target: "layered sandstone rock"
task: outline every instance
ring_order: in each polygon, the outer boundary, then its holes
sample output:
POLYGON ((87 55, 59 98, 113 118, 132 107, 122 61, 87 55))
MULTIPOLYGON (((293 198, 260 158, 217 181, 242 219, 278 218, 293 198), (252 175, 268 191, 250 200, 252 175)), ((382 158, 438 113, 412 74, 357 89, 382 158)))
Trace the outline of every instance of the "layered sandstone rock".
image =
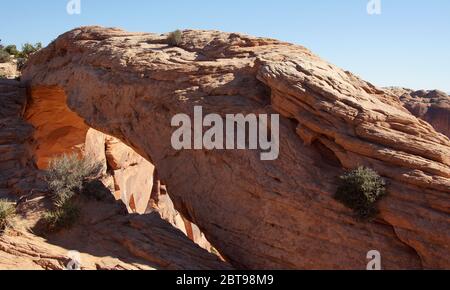
POLYGON ((405 109, 396 97, 320 59, 305 48, 273 40, 211 31, 184 31, 180 47, 171 47, 166 44, 165 36, 94 27, 85 27, 68 32, 33 57, 24 72, 24 78, 34 91, 45 90, 61 94, 60 101, 64 102, 90 126, 120 139, 157 167, 160 179, 166 184, 176 208, 192 222, 196 223, 216 248, 234 265, 241 268, 364 269, 366 264, 366 252, 374 249, 381 252, 385 269, 450 268, 450 201, 450 140, 436 132, 430 124, 416 118, 405 109), (276 161, 261 161, 259 152, 240 150, 216 151, 175 151, 171 145, 171 118, 178 113, 193 115, 193 106, 202 105, 205 113, 216 113, 223 116, 228 113, 280 113, 280 155, 276 161), (380 205, 381 214, 375 223, 356 222, 351 211, 333 199, 337 178, 345 169, 354 168, 360 165, 371 166, 387 179, 389 194, 380 205))
MULTIPOLYGON (((159 185, 160 181, 154 178, 155 172, 155 166, 139 155, 132 149, 117 139, 91 128, 74 112, 67 107, 64 92, 56 87, 46 88, 42 87, 38 88, 34 87, 30 91, 33 96, 25 111, 25 118, 27 122, 34 126, 35 130, 31 132, 37 147, 27 155, 22 156, 22 158, 34 159, 27 156, 31 154, 36 160, 37 166, 41 169, 46 169, 51 159, 66 153, 74 153, 84 154, 103 164, 106 177, 105 184, 112 189, 117 199, 122 200, 127 207, 130 213, 144 214, 154 210, 160 212, 162 217, 184 232, 194 241, 206 249, 210 250, 210 245, 197 226, 183 220, 179 212, 175 210, 172 202, 167 195, 161 197, 159 185), (192 228, 195 234, 189 234, 192 228)), ((19 132, 20 136, 28 135, 19 132)))
POLYGON ((157 213, 145 215, 127 215, 120 206, 106 202, 86 201, 80 201, 81 217, 73 228, 56 233, 43 233, 39 220, 44 210, 48 209, 48 198, 37 197, 18 207, 19 214, 17 218, 15 227, 4 234, 0 235, 0 270, 38 270, 42 269, 51 270, 58 270, 65 269, 74 257, 72 252, 77 250, 80 260, 80 268, 86 270, 136 270, 140 269, 179 270, 188 270, 192 269, 203 270, 228 270, 230 266, 198 246, 167 222, 161 219, 157 213))
POLYGON ((133 149, 126 145, 116 138, 102 133, 93 129, 89 129, 86 136, 86 141, 84 147, 84 153, 100 162, 104 164, 105 172, 107 177, 104 183, 114 190, 116 199, 121 200, 126 206, 130 213, 145 214, 156 210, 161 216, 165 220, 169 222, 177 228, 184 232, 190 239, 205 249, 210 250, 211 246, 197 226, 183 218, 180 214, 174 207, 173 203, 169 196, 165 187, 159 179, 155 166, 136 153, 133 149))
POLYGON ((35 179, 35 168, 33 160, 34 143, 33 138, 34 128, 24 120, 23 116, 27 102, 26 88, 22 86, 19 82, 11 80, 0 80, 0 177, 0 198, 10 194, 22 194, 27 191, 32 190, 35 179))
MULTIPOLYGON (((204 237, 189 235, 190 239, 197 242, 202 248, 195 244, 161 217, 173 223, 171 217, 180 214, 174 210, 170 199, 159 202, 172 207, 163 211, 146 200, 141 206, 148 206, 146 215, 131 215, 118 204, 88 200, 80 201, 81 217, 71 230, 48 235, 39 224, 43 213, 50 208, 50 199, 39 193, 39 189, 46 188, 40 177, 41 173, 35 164, 35 158, 51 158, 51 150, 60 150, 60 154, 73 150, 72 145, 83 150, 89 150, 89 154, 106 164, 105 141, 92 136, 107 136, 90 128, 86 136, 80 135, 81 141, 86 137, 86 146, 77 144, 80 140, 70 138, 70 134, 77 134, 83 122, 75 122, 71 124, 57 123, 61 120, 77 120, 75 115, 65 116, 71 112, 61 106, 54 106, 55 94, 49 94, 47 113, 44 104, 37 99, 28 107, 35 109, 37 105, 42 111, 24 113, 27 106, 27 96, 26 89, 20 82, 1 80, 0 85, 0 170, 0 199, 8 198, 13 202, 22 196, 13 228, 4 233, 0 232, 0 270, 9 269, 64 269, 70 260, 69 251, 78 250, 81 254, 81 268, 86 269, 213 269, 230 269, 229 265, 219 260, 217 256, 207 253, 210 247, 204 237), (36 121, 36 129, 24 119, 24 114, 36 121), (44 134, 61 129, 60 139, 51 134, 44 134), (60 118, 54 117, 59 113, 64 116, 60 118), (47 123, 41 118, 49 117, 47 123)), ((186 224, 181 219, 180 228, 187 235, 193 226, 186 224)), ((150 196, 152 187, 135 192, 150 196)), ((119 164, 123 168, 127 163, 118 157, 114 164, 119 164)), ((127 155, 138 155, 128 147, 127 155)), ((133 160, 148 162, 135 156, 133 160)), ((152 172, 143 172, 152 178, 152 172)), ((114 152, 110 152, 111 156, 116 156, 114 152)))
POLYGON ((400 100, 404 105, 413 115, 426 121, 432 125, 435 129, 450 138, 450 96, 446 93, 439 91, 423 91, 425 90, 416 91, 398 88, 389 88, 388 91, 399 97, 400 100))
POLYGON ((65 100, 61 100, 60 97, 64 97, 64 92, 55 88, 42 88, 38 89, 33 89, 31 93, 34 97, 27 106, 25 113, 25 120, 35 128, 34 137, 36 144, 35 156, 37 165, 40 169, 46 169, 52 159, 63 154, 73 152, 82 153, 83 147, 89 127, 85 123, 78 115, 70 110, 65 104, 65 100))

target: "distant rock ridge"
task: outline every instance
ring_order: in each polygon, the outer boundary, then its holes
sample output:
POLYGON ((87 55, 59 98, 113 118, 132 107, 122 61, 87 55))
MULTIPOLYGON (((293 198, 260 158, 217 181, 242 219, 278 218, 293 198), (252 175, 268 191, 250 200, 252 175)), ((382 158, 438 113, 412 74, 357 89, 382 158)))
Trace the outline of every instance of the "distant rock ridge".
POLYGON ((388 88, 388 91, 397 96, 404 105, 413 115, 426 121, 432 125, 436 130, 450 138, 450 95, 444 92, 436 90, 424 90, 414 91, 409 89, 397 88, 388 88))
POLYGON ((32 94, 37 90, 48 90, 49 95, 55 94, 55 101, 66 105, 91 127, 119 139, 156 166, 161 181, 165 184, 176 208, 190 221, 198 225, 210 241, 235 267, 257 269, 366 269, 366 252, 375 249, 382 252, 384 269, 441 269, 450 267, 450 198, 450 140, 435 130, 430 124, 417 118, 404 108, 398 97, 324 61, 305 48, 275 40, 213 31, 183 31, 179 47, 168 46, 165 35, 126 32, 122 30, 97 27, 82 27, 66 33, 31 58, 24 72, 23 79, 31 89, 31 100, 46 96, 32 94), (280 136, 280 156, 276 161, 262 162, 255 152, 238 150, 224 151, 175 151, 171 146, 171 118, 178 113, 192 115, 194 105, 202 105, 205 112, 225 113, 281 113, 280 136), (375 168, 388 182, 388 195, 380 204, 380 215, 374 223, 355 222, 352 212, 333 198, 339 174, 361 165, 375 168))

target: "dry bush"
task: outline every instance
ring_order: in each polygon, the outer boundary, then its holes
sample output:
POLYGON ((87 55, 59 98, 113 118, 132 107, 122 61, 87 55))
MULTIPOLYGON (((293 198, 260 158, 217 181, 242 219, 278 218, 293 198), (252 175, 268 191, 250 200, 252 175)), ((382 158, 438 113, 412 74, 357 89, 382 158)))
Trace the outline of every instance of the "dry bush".
POLYGON ((7 200, 1 199, 0 202, 0 234, 2 233, 13 225, 13 220, 16 213, 15 205, 7 200))
MULTIPOLYGON (((102 163, 94 162, 89 156, 80 158, 78 154, 63 155, 50 161, 49 167, 46 172, 45 179, 53 199, 54 206, 54 210, 47 212, 43 217, 50 229, 56 229, 67 228, 73 225, 77 220, 80 211, 73 201, 74 197, 85 193, 92 194, 91 183, 96 182, 101 178, 103 167, 102 163)), ((98 199, 97 192, 94 191, 96 195, 94 197, 98 199)))
POLYGON ((170 33, 169 34, 167 38, 167 41, 169 45, 178 47, 181 44, 182 40, 182 32, 179 30, 177 30, 170 33))

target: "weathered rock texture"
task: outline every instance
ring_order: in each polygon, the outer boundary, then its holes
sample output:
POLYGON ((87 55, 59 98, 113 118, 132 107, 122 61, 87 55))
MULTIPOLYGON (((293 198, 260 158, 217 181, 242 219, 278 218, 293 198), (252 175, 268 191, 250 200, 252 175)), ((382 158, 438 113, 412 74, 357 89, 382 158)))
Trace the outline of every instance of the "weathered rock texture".
MULTIPOLYGON (((33 135, 36 145, 33 153, 39 169, 47 169, 50 160, 62 154, 75 152, 87 155, 104 165, 104 172, 108 177, 104 181, 115 193, 116 198, 122 200, 127 207, 130 213, 144 214, 155 209, 159 211, 164 219, 170 222, 185 233, 192 239, 207 250, 211 247, 199 229, 188 221, 184 221, 179 212, 175 210, 173 204, 168 195, 164 195, 164 189, 161 197, 160 181, 155 176, 155 166, 140 156, 129 147, 116 138, 109 136, 91 128, 75 113, 66 106, 64 91, 56 88, 34 87, 29 91, 33 97, 28 104, 25 114, 25 120, 35 127, 33 135), (189 234, 192 228, 193 234, 189 234)), ((21 158, 27 158, 26 154, 21 158)))
POLYGON ((93 129, 89 129, 87 133, 83 151, 86 155, 91 156, 99 162, 104 164, 106 177, 104 183, 114 190, 116 199, 121 200, 126 206, 130 213, 146 214, 155 210, 160 213, 161 217, 182 231, 192 240, 201 246, 205 249, 210 250, 211 246, 197 226, 183 218, 177 210, 175 210, 173 203, 169 196, 165 187, 159 180, 155 166, 140 156, 128 146, 123 143, 119 140, 93 129))
POLYGON ((450 141, 427 123, 411 115, 394 96, 320 59, 305 48, 273 40, 211 31, 184 31, 180 47, 168 47, 164 36, 93 27, 85 27, 68 32, 33 57, 25 70, 23 77, 34 90, 52 91, 90 126, 120 139, 157 167, 159 176, 168 189, 176 208, 191 221, 197 224, 216 248, 234 265, 242 268, 363 269, 366 265, 366 252, 375 249, 382 253, 384 269, 450 268, 450 220, 450 141), (195 104, 203 106, 204 113, 281 113, 280 156, 276 161, 260 161, 259 152, 240 150, 216 151, 175 151, 171 146, 171 118, 178 113, 192 115, 195 104), (333 199, 337 178, 345 168, 354 168, 360 165, 370 166, 380 172, 389 182, 389 195, 380 205, 381 215, 375 223, 356 222, 351 211, 333 199))
POLYGON ((51 159, 65 153, 76 152, 81 153, 89 128, 77 114, 69 110, 59 97, 65 92, 58 90, 43 88, 34 89, 30 92, 34 96, 28 105, 25 114, 25 120, 35 127, 34 137, 36 144, 35 156, 37 165, 40 169, 46 169, 51 159))
MULTIPOLYGON (((61 118, 55 118, 52 114, 45 111, 45 106, 37 100, 29 108, 36 109, 37 104, 41 107, 43 116, 37 116, 28 110, 27 115, 36 122, 36 129, 24 119, 24 113, 27 106, 27 90, 18 81, 1 80, 0 85, 0 173, 0 198, 9 198, 13 201, 23 195, 13 227, 5 233, 0 232, 0 270, 9 269, 63 269, 69 262, 68 250, 81 251, 82 269, 213 269, 230 269, 229 265, 219 260, 217 256, 208 253, 210 246, 201 233, 193 234, 192 229, 199 229, 189 223, 184 223, 180 216, 178 226, 183 232, 171 226, 178 215, 170 199, 156 196, 150 197, 152 186, 147 189, 139 188, 135 195, 149 196, 140 205, 144 207, 146 215, 129 215, 122 205, 90 200, 80 201, 81 217, 72 230, 43 236, 42 226, 38 226, 43 212, 50 209, 50 199, 44 196, 38 197, 39 193, 36 189, 44 188, 40 177, 41 173, 35 164, 35 158, 52 158, 50 152, 67 153, 74 148, 94 154, 94 150, 101 151, 105 157, 98 160, 106 163, 106 155, 110 158, 114 158, 114 164, 126 171, 127 158, 121 159, 120 151, 110 150, 105 156, 105 135, 89 128, 87 139, 75 114, 60 106, 52 106, 55 95, 50 92, 47 110, 56 114, 61 113, 61 118), (62 134, 45 134, 46 130, 57 130, 62 134), (78 121, 71 123, 58 122, 62 119, 68 121, 78 121), (86 145, 76 143, 83 142, 86 137, 86 145), (182 232, 198 244, 190 241, 182 232), (48 117, 47 123, 42 117, 48 117), (95 139, 91 136, 102 136, 95 139), (100 139, 104 141, 93 142, 100 139)), ((128 148, 123 155, 134 156, 132 160, 149 163, 128 148)), ((152 180, 153 172, 138 172, 145 175, 152 180)))
POLYGON ((79 251, 81 260, 81 268, 85 270, 135 270, 139 269, 180 270, 188 270, 192 269, 205 270, 230 269, 230 266, 192 242, 181 232, 165 221, 156 213, 145 215, 128 215, 120 205, 93 201, 79 201, 82 210, 80 219, 71 230, 46 235, 39 220, 44 210, 48 209, 48 198, 37 197, 18 207, 19 214, 15 227, 4 234, 0 235, 0 270, 10 269, 33 270, 39 269, 54 270, 65 269, 70 261, 69 251, 79 251))
POLYGON ((400 100, 409 111, 414 115, 428 122, 438 131, 450 138, 450 96, 444 92, 433 90, 435 91, 413 91, 408 89, 394 88, 390 88, 389 91, 400 98, 400 100))
POLYGON ((26 87, 21 86, 19 82, 11 80, 0 80, 0 177, 0 197, 10 194, 19 194, 32 189, 34 182, 36 168, 33 161, 33 152, 34 148, 33 135, 33 127, 24 120, 23 117, 27 101, 26 87))

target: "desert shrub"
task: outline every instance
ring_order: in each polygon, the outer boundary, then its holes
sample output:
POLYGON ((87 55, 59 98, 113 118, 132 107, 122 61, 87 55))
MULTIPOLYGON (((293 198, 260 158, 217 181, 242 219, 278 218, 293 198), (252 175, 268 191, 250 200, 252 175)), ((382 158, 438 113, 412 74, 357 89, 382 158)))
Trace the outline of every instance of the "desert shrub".
POLYGON ((9 45, 7 46, 3 49, 3 50, 7 52, 8 54, 17 58, 18 56, 19 58, 20 52, 17 48, 16 45, 9 45))
POLYGON ((54 202, 56 206, 62 206, 75 195, 82 193, 84 185, 89 182, 98 178, 102 171, 103 167, 102 163, 92 162, 90 157, 79 158, 78 154, 71 154, 69 155, 65 154, 57 158, 52 160, 49 165, 45 178, 47 182, 50 191, 54 198, 54 202))
MULTIPOLYGON (((79 215, 79 210, 73 201, 75 197, 81 194, 89 195, 93 192, 97 193, 90 184, 97 181, 101 176, 103 165, 97 162, 93 162, 89 156, 80 158, 78 154, 63 155, 53 160, 49 163, 49 167, 46 172, 45 177, 49 190, 53 198, 54 210, 47 212, 43 217, 50 229, 68 228, 75 222, 79 215)), ((98 198, 98 194, 92 197, 98 198)), ((105 194, 103 191, 101 194, 105 194)))
POLYGON ((26 60, 27 59, 33 54, 41 49, 42 49, 42 44, 39 42, 35 44, 27 43, 23 45, 21 50, 18 50, 16 45, 10 45, 6 46, 6 47, 1 44, 1 39, 0 41, 0 63, 4 63, 10 61, 12 56, 13 57, 17 59, 22 59, 26 60))
POLYGON ((169 34, 167 38, 167 43, 172 46, 178 46, 181 44, 182 40, 182 32, 179 30, 177 30, 170 33, 169 34))
POLYGON ((4 232, 6 229, 12 226, 12 221, 15 215, 16 210, 14 204, 11 203, 6 200, 2 199, 0 201, 0 233, 4 232))
POLYGON ((30 43, 26 43, 22 46, 22 50, 21 51, 17 57, 24 58, 28 58, 34 53, 42 49, 42 44, 39 42, 35 44, 34 45, 30 43))
POLYGON ((348 173, 340 177, 340 184, 334 197, 348 207, 354 210, 359 219, 366 221, 372 220, 378 212, 376 204, 386 193, 385 186, 386 186, 385 181, 381 178, 377 172, 371 169, 363 167, 359 167, 359 168, 348 173))
POLYGON ((78 219, 80 214, 80 210, 74 203, 70 201, 66 201, 63 205, 51 211, 44 213, 43 219, 50 230, 67 229, 71 227, 75 224, 78 219))
POLYGON ((3 50, 0 50, 0 63, 5 63, 10 61, 11 59, 11 58, 10 54, 3 50))

